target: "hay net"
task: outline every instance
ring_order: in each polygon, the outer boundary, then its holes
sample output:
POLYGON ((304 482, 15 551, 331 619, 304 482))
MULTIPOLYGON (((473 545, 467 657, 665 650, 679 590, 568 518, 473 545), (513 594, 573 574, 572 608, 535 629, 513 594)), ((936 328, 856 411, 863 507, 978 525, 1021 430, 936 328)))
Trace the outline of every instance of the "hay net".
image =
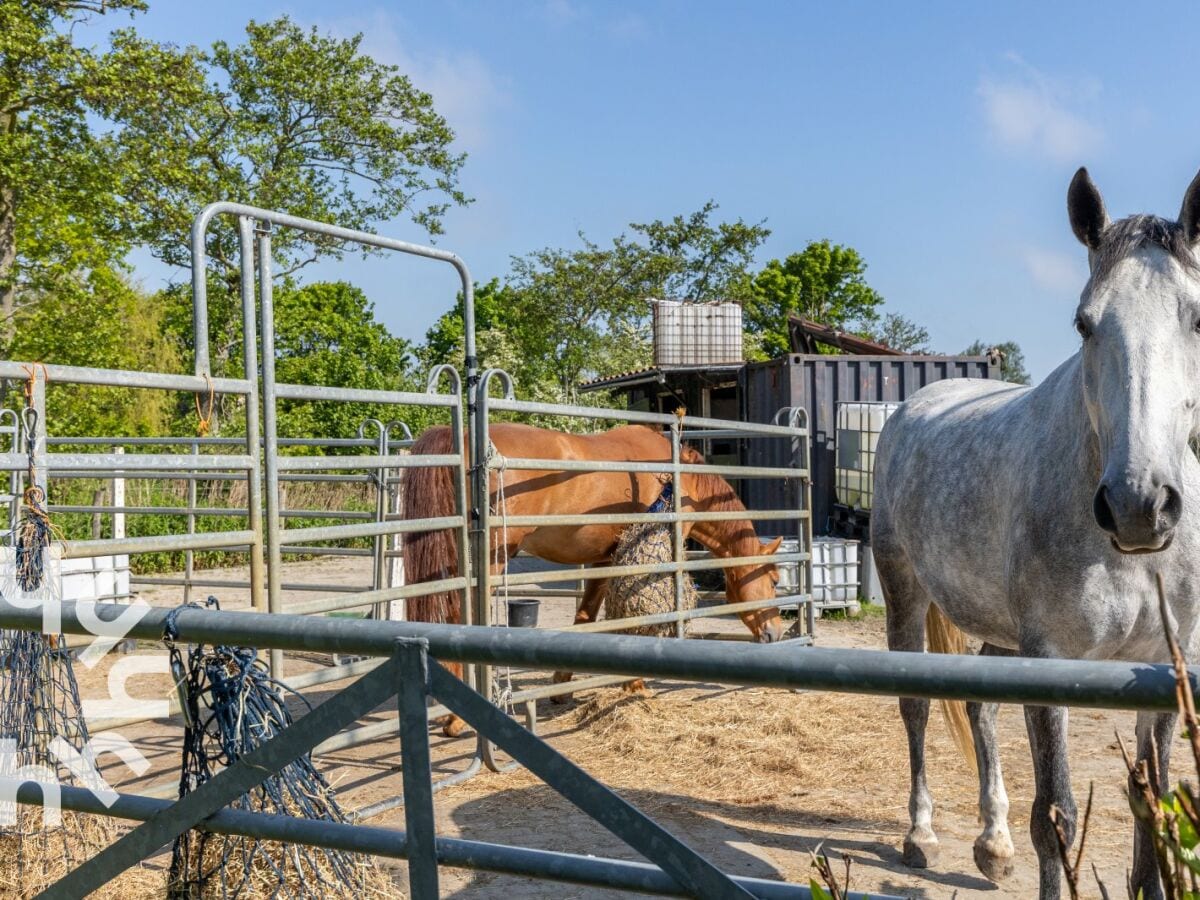
MULTIPOLYGON (((610 620, 676 611, 675 575, 670 572, 613 577, 609 582, 605 596, 605 617, 610 620)), ((672 525, 660 523, 632 525, 622 533, 612 560, 614 566, 667 563, 674 560, 672 525)), ((622 633, 665 637, 674 634, 675 623, 666 623, 625 628, 622 633)), ((683 572, 680 576, 684 586, 682 608, 687 611, 697 606, 697 592, 691 577, 683 572)))
MULTIPOLYGON (((273 678, 253 647, 193 645, 188 648, 186 664, 173 642, 173 618, 169 616, 164 635, 172 654, 172 670, 179 692, 185 724, 179 793, 182 797, 294 723, 286 702, 287 694, 306 700, 273 678)), ((180 836, 173 845, 167 895, 172 898, 306 898, 395 896, 390 878, 366 856, 310 846, 193 830, 180 836)), ((348 821, 335 798, 334 791, 306 753, 229 805, 233 809, 341 823, 348 821)))
MULTIPOLYGON (((99 786, 70 653, 63 637, 7 629, 0 632, 0 777, 94 789, 99 786)), ((106 818, 58 810, 51 792, 46 793, 47 808, 20 806, 7 797, 0 803, 0 896, 31 897, 109 845, 116 832, 106 818)))

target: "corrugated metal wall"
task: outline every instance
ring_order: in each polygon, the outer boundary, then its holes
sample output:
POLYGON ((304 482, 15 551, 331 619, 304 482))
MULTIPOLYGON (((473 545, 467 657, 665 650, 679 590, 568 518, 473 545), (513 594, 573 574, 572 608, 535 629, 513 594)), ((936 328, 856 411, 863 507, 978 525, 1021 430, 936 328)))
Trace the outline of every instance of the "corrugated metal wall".
MULTIPOLYGON (((800 406, 808 410, 811 444, 813 524, 814 534, 826 534, 835 497, 835 461, 836 403, 850 401, 902 401, 927 384, 950 378, 999 378, 999 369, 984 357, 807 355, 791 355, 768 362, 748 364, 739 375, 743 419, 752 422, 771 422, 780 408, 800 406)), ((790 449, 783 440, 746 441, 745 462, 750 465, 788 465, 790 449)), ((778 509, 780 488, 778 482, 748 480, 740 486, 743 498, 749 508, 778 509)), ((796 499, 788 493, 787 504, 792 505, 796 499)))

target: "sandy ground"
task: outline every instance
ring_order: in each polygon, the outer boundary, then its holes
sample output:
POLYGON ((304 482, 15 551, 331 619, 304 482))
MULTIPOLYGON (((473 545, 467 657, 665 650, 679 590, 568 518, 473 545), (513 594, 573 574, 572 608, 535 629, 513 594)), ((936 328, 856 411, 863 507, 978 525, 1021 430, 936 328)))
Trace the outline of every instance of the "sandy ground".
MULTIPOLYGON (((931 720, 929 769, 943 854, 936 869, 915 872, 902 865, 898 849, 907 823, 908 775, 903 729, 894 700, 840 695, 651 682, 641 698, 609 691, 598 697, 580 693, 568 704, 539 703, 539 730, 554 746, 731 873, 807 883, 812 848, 853 857, 852 888, 916 898, 1035 897, 1036 867, 1026 828, 1032 796, 1031 766, 1021 710, 1002 708, 999 726, 1017 855, 1014 877, 997 887, 976 872, 970 848, 977 832, 976 785, 936 714, 931 720), (726 709, 736 712, 739 724, 713 735, 713 752, 680 756, 676 741, 689 724, 726 709), (616 734, 629 702, 658 727, 616 734)), ((520 770, 503 775, 486 773, 436 794, 435 807, 441 835, 637 860, 637 855, 525 771, 520 770)), ((1088 854, 1109 886, 1120 888, 1129 859, 1132 822, 1123 794, 1124 773, 1113 731, 1132 738, 1133 714, 1072 710, 1070 727, 1072 776, 1081 809, 1090 783, 1096 787, 1088 854)), ((398 740, 390 739, 328 756, 320 761, 349 811, 400 793, 398 740)), ((441 874, 443 896, 459 898, 611 898, 619 893, 445 868, 441 874)), ((110 776, 134 792, 173 780, 178 762, 179 722, 151 722, 122 730, 151 758, 152 770, 139 779, 110 776)), ((883 618, 877 615, 855 620, 818 621, 817 644, 835 647, 883 647, 883 618)), ((289 564, 286 581, 366 583, 365 559, 289 564)), ((472 736, 451 740, 433 732, 434 766, 443 774, 463 768, 475 749, 472 736)), ((93 670, 78 669, 83 697, 104 697, 111 656, 93 670)), ((167 690, 165 678, 143 675, 128 684, 131 695, 159 699, 167 690)), ((541 626, 568 622, 573 611, 569 600, 543 601, 541 626)), ((304 655, 288 658, 288 674, 329 664, 328 656, 304 655)), ((173 605, 181 599, 173 589, 144 594, 155 605, 173 605)), ((403 826, 403 810, 397 809, 372 819, 370 824, 403 826)), ((245 594, 221 588, 223 607, 245 606, 245 594)), ((308 694, 317 703, 343 685, 328 685, 308 694)), ((545 682, 546 674, 516 673, 517 683, 545 682)), ((387 863, 403 886, 403 863, 387 863)), ((145 644, 138 654, 162 653, 160 646, 145 644)), ((240 577, 233 569, 218 577, 240 577)))

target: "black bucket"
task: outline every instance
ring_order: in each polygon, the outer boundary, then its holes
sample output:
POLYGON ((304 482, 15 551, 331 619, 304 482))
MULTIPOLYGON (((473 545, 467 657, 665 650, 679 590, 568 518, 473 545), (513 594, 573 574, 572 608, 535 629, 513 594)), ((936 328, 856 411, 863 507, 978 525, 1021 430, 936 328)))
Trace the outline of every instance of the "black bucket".
POLYGON ((531 598, 516 598, 507 601, 509 627, 537 627, 540 600, 531 598))

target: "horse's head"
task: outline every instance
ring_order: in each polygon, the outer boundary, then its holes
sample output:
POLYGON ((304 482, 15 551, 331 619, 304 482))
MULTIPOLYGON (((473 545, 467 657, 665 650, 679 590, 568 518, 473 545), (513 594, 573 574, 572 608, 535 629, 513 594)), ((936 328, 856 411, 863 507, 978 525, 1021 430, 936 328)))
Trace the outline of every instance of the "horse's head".
MULTIPOLYGON (((767 558, 763 563, 732 567, 726 570, 729 597, 734 602, 745 602, 775 597, 779 573, 776 565, 767 558)), ((739 613, 741 620, 760 643, 771 643, 782 639, 784 627, 778 608, 771 607, 739 613)), ((757 543, 759 553, 764 557, 771 557, 779 548, 782 538, 778 537, 767 543, 757 543)))
POLYGON ((1151 216, 1134 216, 1110 223, 1100 193, 1084 168, 1076 173, 1068 193, 1069 218, 1075 235, 1088 249, 1090 275, 1076 313, 1075 324, 1082 338, 1082 375, 1085 406, 1098 443, 1101 470, 1093 501, 1094 519, 1122 552, 1153 552, 1167 548, 1183 510, 1182 467, 1191 439, 1200 433, 1200 263, 1194 253, 1200 238, 1200 174, 1186 191, 1178 223, 1151 216))

